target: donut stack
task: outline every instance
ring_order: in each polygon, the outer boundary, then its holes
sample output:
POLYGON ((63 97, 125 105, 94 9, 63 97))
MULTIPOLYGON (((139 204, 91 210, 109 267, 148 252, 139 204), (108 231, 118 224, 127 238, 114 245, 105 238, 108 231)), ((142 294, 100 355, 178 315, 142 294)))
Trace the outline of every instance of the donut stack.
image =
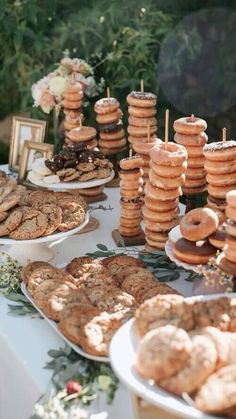
POLYGON ((128 131, 129 135, 128 140, 132 145, 132 148, 143 158, 144 164, 143 168, 144 174, 144 181, 148 181, 149 163, 149 156, 150 148, 154 145, 152 144, 155 140, 155 134, 157 131, 156 106, 157 99, 155 95, 148 92, 143 92, 133 91, 127 96, 128 110, 129 115, 128 122, 128 131), (148 137, 148 126, 150 134, 148 137))
POLYGON ((72 129, 80 126, 83 121, 84 117, 81 112, 83 96, 83 92, 79 83, 69 83, 65 88, 63 96, 64 99, 62 103, 64 109, 63 110, 65 117, 64 124, 65 134, 72 129))
POLYGON ((94 106, 94 110, 96 113, 96 121, 98 125, 99 134, 99 138, 98 142, 99 148, 103 154, 115 154, 121 152, 124 148, 126 144, 125 134, 123 128, 123 124, 121 119, 123 114, 120 108, 120 104, 117 99, 113 98, 102 98, 96 102, 94 106))
POLYGON ((149 180, 145 186, 145 204, 143 207, 143 215, 145 227, 146 250, 165 249, 165 243, 168 239, 168 233, 178 222, 178 218, 179 210, 178 206, 179 202, 179 197, 182 193, 181 188, 185 180, 187 153, 185 148, 181 145, 173 143, 158 143, 152 149, 150 155, 150 163, 149 180))
POLYGON ((204 165, 203 147, 208 142, 208 138, 204 131, 206 130, 207 126, 206 121, 191 115, 191 117, 186 117, 178 119, 174 123, 174 129, 176 133, 174 137, 175 142, 182 145, 186 148, 188 155, 188 165, 186 173, 186 178, 185 183, 183 187, 183 193, 187 195, 195 195, 202 192, 206 190, 206 183, 204 165))
POLYGON ((226 194, 226 204, 227 202, 226 211, 226 215, 228 219, 226 223, 226 241, 224 246, 223 251, 217 259, 217 263, 222 270, 231 275, 236 276, 236 190, 233 190, 226 194))
POLYGON ((93 149, 97 147, 96 133, 97 133, 95 128, 88 126, 79 126, 81 127, 74 128, 71 130, 67 132, 65 140, 66 144, 69 145, 76 143, 80 143, 86 145, 88 149, 93 149))
POLYGON ((142 231, 140 225, 142 218, 143 192, 143 178, 142 180, 143 173, 142 168, 143 164, 143 160, 137 156, 126 158, 120 161, 121 172, 120 170, 120 193, 121 197, 120 204, 121 209, 120 212, 120 218, 119 233, 123 236, 129 237, 138 236, 142 231))
POLYGON ((215 142, 204 146, 203 151, 205 159, 204 166, 207 174, 206 178, 208 185, 207 187, 208 191, 208 196, 207 201, 209 206, 213 209, 224 211, 225 209, 226 203, 225 199, 228 192, 236 188, 236 141, 224 141, 220 142, 215 142))

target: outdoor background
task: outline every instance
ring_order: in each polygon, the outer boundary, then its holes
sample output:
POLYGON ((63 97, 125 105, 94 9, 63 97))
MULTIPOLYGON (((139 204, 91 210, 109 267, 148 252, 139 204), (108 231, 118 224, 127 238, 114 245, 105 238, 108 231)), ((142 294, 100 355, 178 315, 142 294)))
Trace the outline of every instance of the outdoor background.
MULTIPOLYGON (((236 53, 234 51, 236 44, 234 40, 236 1, 192 0, 27 0, 20 1, 0 0, 0 163, 7 162, 12 115, 21 114, 41 119, 49 117, 32 106, 31 85, 52 70, 63 56, 63 51, 69 49, 71 58, 75 57, 84 58, 94 67, 97 80, 103 77, 110 87, 112 95, 119 99, 125 118, 127 113, 126 96, 132 89, 140 90, 140 78, 144 79, 146 91, 152 91, 158 95, 158 110, 159 138, 163 133, 164 110, 169 107, 171 116, 171 123, 177 118, 184 114, 183 108, 190 112, 194 109, 194 99, 198 105, 198 115, 206 118, 209 127, 208 132, 210 139, 219 140, 221 128, 226 125, 230 137, 235 138, 236 127, 235 118, 236 53), (164 84, 176 88, 176 96, 173 101, 168 99, 164 89, 160 88, 160 73, 159 54, 164 38, 186 17, 203 9, 227 8, 220 13, 219 30, 211 30, 212 47, 204 52, 204 46, 209 34, 204 35, 209 15, 201 15, 201 23, 205 30, 198 32, 199 25, 185 32, 184 26, 178 33, 180 38, 173 53, 173 58, 164 54, 164 84), (207 98, 204 99, 205 85, 209 80, 218 93, 206 107, 207 98), (192 74, 190 78, 185 74, 183 62, 187 56, 190 61, 192 74), (197 77, 206 75, 203 86, 197 77), (220 71, 216 72, 211 68, 215 59, 215 65, 220 71), (178 108, 178 99, 185 103, 178 108), (196 99, 192 92, 200 92, 196 99), (186 53, 181 60, 182 48, 186 53), (209 112, 209 105, 213 112, 209 112), (228 38, 232 41, 229 45, 228 38), (187 104, 192 102, 192 107, 187 104)), ((86 110, 86 124, 94 124, 93 102, 86 110)))

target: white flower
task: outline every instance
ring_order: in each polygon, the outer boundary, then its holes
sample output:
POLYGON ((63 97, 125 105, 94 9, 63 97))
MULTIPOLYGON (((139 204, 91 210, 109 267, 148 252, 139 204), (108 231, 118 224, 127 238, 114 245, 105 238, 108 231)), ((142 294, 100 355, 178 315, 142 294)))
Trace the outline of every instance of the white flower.
POLYGON ((60 76, 54 76, 56 77, 52 77, 49 82, 49 89, 52 94, 56 96, 60 96, 63 94, 66 84, 66 79, 60 76))
POLYGON ((32 106, 36 107, 40 105, 40 103, 41 97, 43 93, 48 87, 48 77, 44 77, 36 83, 32 85, 31 92, 32 92, 32 96, 34 100, 34 105, 32 106))

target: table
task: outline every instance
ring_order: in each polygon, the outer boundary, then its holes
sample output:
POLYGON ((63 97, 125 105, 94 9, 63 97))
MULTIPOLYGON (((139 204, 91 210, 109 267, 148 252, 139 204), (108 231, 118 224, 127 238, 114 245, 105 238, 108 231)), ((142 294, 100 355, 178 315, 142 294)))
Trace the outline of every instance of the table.
MULTIPOLYGON (((32 319, 28 317, 12 317, 7 314, 9 301, 0 296, 0 315, 1 319, 0 332, 0 363, 1 367, 0 382, 0 419, 28 419, 32 412, 34 403, 46 389, 51 376, 51 372, 43 369, 48 359, 47 354, 48 350, 63 347, 64 343, 45 321, 38 319, 32 319)), ((106 188, 108 199, 101 204, 106 207, 110 206, 114 209, 110 211, 96 210, 94 214, 100 223, 99 229, 88 233, 72 236, 60 242, 49 244, 49 247, 54 247, 55 256, 52 263, 59 264, 66 262, 77 256, 83 255, 87 252, 96 251, 96 244, 100 243, 105 244, 110 250, 116 247, 111 236, 112 230, 118 226, 119 218, 119 188, 106 188)), ((97 412, 108 412, 96 419, 103 419, 107 417, 111 419, 133 419, 131 400, 128 392, 121 383, 113 404, 108 407, 102 399, 97 406, 97 412)), ((182 278, 171 283, 172 287, 177 289, 186 296, 190 296, 192 292, 192 284, 182 278)), ((99 206, 93 203, 92 207, 99 206)))

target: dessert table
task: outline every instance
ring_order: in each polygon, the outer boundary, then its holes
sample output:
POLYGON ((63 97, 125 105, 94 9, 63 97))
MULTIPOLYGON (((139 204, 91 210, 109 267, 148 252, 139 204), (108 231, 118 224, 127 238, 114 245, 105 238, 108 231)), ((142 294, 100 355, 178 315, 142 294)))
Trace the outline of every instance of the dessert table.
MULTIPOLYGON (((0 333, 0 363, 1 367, 0 382, 0 419, 26 419, 30 417, 35 402, 46 390, 52 373, 43 367, 49 359, 47 353, 50 349, 58 349, 64 346, 64 342, 44 320, 27 316, 12 317, 8 313, 9 300, 0 296, 0 314, 1 318, 0 333)), ((55 256, 51 263, 60 264, 67 262, 73 258, 95 250, 98 243, 105 244, 110 250, 116 247, 111 235, 112 230, 118 227, 119 217, 119 188, 106 188, 107 200, 102 203, 107 210, 98 209, 94 211, 100 224, 98 230, 82 234, 75 235, 48 245, 53 248, 55 256), (107 209, 110 205, 112 210, 107 209)), ((131 400, 128 390, 121 383, 112 404, 108 406, 102 396, 96 403, 96 413, 93 419, 103 419, 107 418, 116 419, 123 417, 129 419, 133 419, 131 400)), ((192 283, 181 278, 175 281, 171 282, 171 286, 177 289, 186 296, 190 296, 192 292, 192 283)), ((100 206, 94 203, 92 207, 100 206)), ((0 245, 0 251, 5 250, 0 245)))

